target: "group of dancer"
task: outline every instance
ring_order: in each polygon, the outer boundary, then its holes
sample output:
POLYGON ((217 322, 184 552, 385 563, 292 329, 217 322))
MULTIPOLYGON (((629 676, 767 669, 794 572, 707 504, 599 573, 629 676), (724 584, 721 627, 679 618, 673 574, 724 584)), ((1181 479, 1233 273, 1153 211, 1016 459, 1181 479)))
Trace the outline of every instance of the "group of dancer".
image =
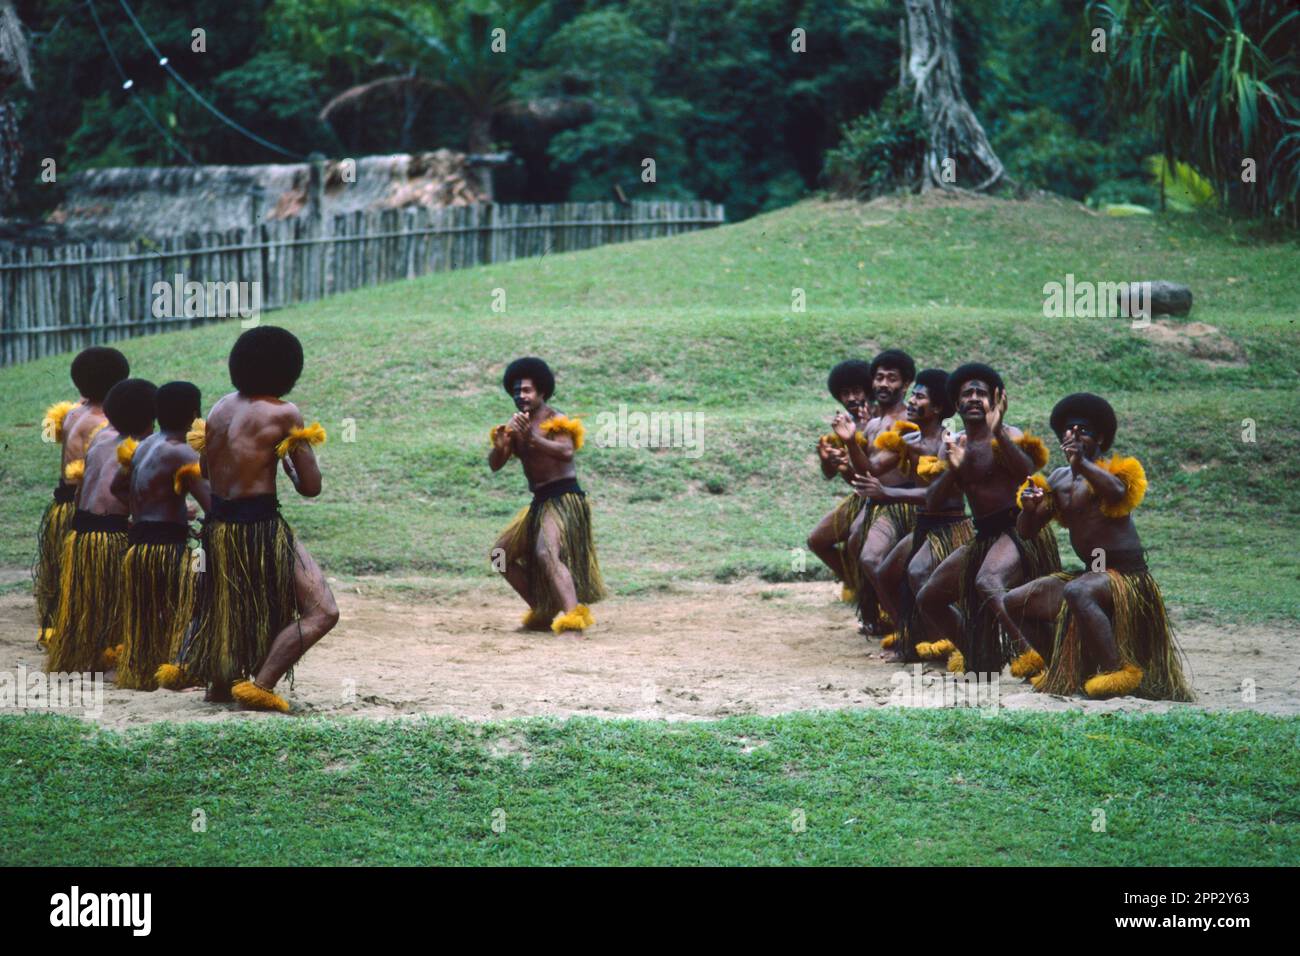
POLYGON ((313 448, 327 437, 319 424, 306 425, 298 407, 284 399, 302 373, 303 351, 297 338, 282 328, 266 326, 243 332, 231 350, 227 366, 235 390, 218 400, 204 419, 199 388, 181 380, 161 385, 130 376, 128 359, 117 349, 92 346, 75 356, 70 372, 80 400, 53 405, 44 416, 44 437, 62 446, 58 481, 41 523, 34 589, 46 670, 52 673, 112 672, 117 686, 145 690, 205 686, 208 701, 235 701, 249 709, 288 711, 289 705, 274 689, 298 659, 338 621, 337 605, 320 569, 279 512, 275 481, 281 467, 300 496, 316 497, 323 483, 313 448), (201 531, 193 532, 190 522, 202 511, 201 531))
MULTIPOLYGON (((205 687, 209 702, 235 701, 245 708, 287 712, 290 704, 274 690, 278 681, 338 622, 337 604, 320 568, 279 512, 276 471, 281 468, 298 494, 312 499, 323 489, 314 447, 327 440, 320 423, 307 425, 297 406, 285 399, 302 373, 304 355, 298 339, 282 327, 262 326, 241 334, 229 354, 228 367, 234 391, 219 399, 204 419, 199 388, 188 382, 154 383, 130 376, 128 359, 116 348, 88 347, 73 359, 70 374, 81 398, 52 405, 45 414, 43 436, 62 447, 58 481, 42 519, 33 578, 41 644, 48 673, 110 672, 118 687, 146 690, 205 687), (201 514, 201 531, 190 525, 201 514)), ((574 455, 584 444, 584 426, 549 407, 555 376, 543 360, 528 356, 508 365, 501 384, 517 406, 514 416, 491 431, 488 461, 493 472, 518 457, 534 497, 501 535, 491 555, 494 566, 529 604, 523 626, 555 632, 581 631, 595 623, 589 606, 606 595, 594 545, 589 506, 576 478, 574 455)))
POLYGON ((1066 464, 1044 475, 1051 453, 1041 439, 1006 422, 1007 392, 1001 376, 986 364, 968 363, 950 373, 932 368, 917 372, 911 356, 892 348, 867 361, 847 360, 831 370, 827 388, 843 408, 817 443, 822 475, 845 482, 852 491, 813 529, 807 544, 843 584, 842 597, 856 605, 863 634, 879 637, 887 660, 901 662, 943 661, 955 673, 997 674, 1005 667, 1041 692, 1102 698, 1127 695, 1184 701, 1192 699, 1160 590, 1149 572, 1132 515, 1146 494, 1146 474, 1137 459, 1113 454, 1107 458, 1117 431, 1116 413, 1102 397, 1087 393, 1070 394, 1055 405, 1049 420, 1066 464), (1051 522, 1064 528, 1084 570, 1063 571, 1051 522), (956 412, 962 429, 953 433, 944 424, 956 412))
MULTIPOLYGON (((1137 459, 1106 454, 1116 437, 1116 415, 1104 398, 1080 392, 1060 400, 1049 419, 1067 463, 1044 476, 1050 453, 1040 438, 1007 423, 1006 387, 996 371, 980 363, 918 372, 908 354, 891 348, 867 362, 843 361, 830 372, 828 388, 843 407, 817 445, 823 476, 844 481, 851 490, 811 533, 807 543, 843 584, 843 596, 856 604, 863 633, 878 636, 889 660, 944 661, 952 672, 999 673, 1005 665, 1040 691, 1191 700, 1159 588, 1149 574, 1131 514, 1146 493, 1146 477, 1137 459), (1062 571, 1051 521, 1065 528, 1085 571, 1062 571), (954 435, 944 422, 956 412, 964 427, 954 435)), ((128 361, 116 348, 92 347, 75 356, 70 372, 81 399, 57 404, 45 414, 45 437, 62 445, 58 482, 41 523, 33 588, 49 672, 113 671, 118 686, 147 690, 206 686, 206 699, 284 713, 290 707, 275 686, 338 621, 337 605, 320 568, 278 511, 277 470, 306 498, 319 496, 323 482, 314 449, 326 435, 286 399, 303 370, 303 350, 297 338, 283 328, 265 325, 242 333, 229 354, 230 391, 203 418, 200 390, 186 381, 155 385, 131 376, 128 361)), ((526 603, 525 628, 578 633, 595 623, 590 607, 606 595, 592 533, 590 507, 576 477, 575 454, 584 446, 584 425, 552 408, 556 377, 542 358, 524 357, 508 364, 501 382, 517 411, 489 433, 488 466, 495 472, 517 457, 533 496, 496 541, 491 562, 526 603)))

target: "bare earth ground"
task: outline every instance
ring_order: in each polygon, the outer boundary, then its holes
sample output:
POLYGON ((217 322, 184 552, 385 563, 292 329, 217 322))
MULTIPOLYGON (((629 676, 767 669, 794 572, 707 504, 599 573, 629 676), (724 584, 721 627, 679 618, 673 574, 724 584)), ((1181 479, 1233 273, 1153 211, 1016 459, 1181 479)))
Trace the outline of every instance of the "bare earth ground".
MULTIPOLYGON (((334 585, 341 610, 340 625, 302 660, 292 692, 282 682, 297 715, 380 717, 429 713, 478 720, 539 715, 689 720, 813 710, 875 707, 889 704, 910 668, 883 663, 877 644, 856 635, 851 609, 833 599, 838 589, 827 583, 766 585, 758 583, 688 585, 671 594, 611 599, 595 607, 597 625, 583 636, 540 634, 517 629, 522 605, 503 587, 485 587, 435 599, 392 589, 393 580, 334 585)), ((999 686, 1000 706, 1023 709, 1166 710, 1190 705, 1215 710, 1251 709, 1278 714, 1300 714, 1300 627, 1222 627, 1193 623, 1179 628, 1199 700, 1193 705, 1127 699, 1099 702, 1040 695, 1004 673, 999 686), (1241 689, 1246 680, 1254 681, 1254 700, 1241 689)), ((89 716, 105 727, 122 728, 163 720, 276 719, 202 701, 202 691, 150 693, 118 689, 106 682, 102 714, 89 716)), ((14 675, 39 669, 31 596, 12 592, 0 598, 0 673, 14 675)))

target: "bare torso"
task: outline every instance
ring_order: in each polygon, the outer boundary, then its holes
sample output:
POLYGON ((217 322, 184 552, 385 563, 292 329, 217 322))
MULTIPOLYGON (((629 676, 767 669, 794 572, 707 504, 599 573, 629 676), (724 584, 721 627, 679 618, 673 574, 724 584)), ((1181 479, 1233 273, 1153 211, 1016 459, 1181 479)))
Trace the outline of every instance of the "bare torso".
MULTIPOLYGON (((991 431, 975 436, 969 430, 966 434, 965 454, 956 476, 958 486, 966 497, 973 515, 979 517, 1006 510, 1015 506, 1016 494, 1024 479, 1007 470, 994 449, 991 431)), ((1006 425, 1005 431, 1011 439, 1021 438, 1022 432, 1018 429, 1006 425)))
POLYGON ((1101 511, 1102 499, 1094 493, 1083 475, 1075 475, 1069 466, 1055 469, 1048 478, 1056 511, 1062 523, 1068 530, 1072 547, 1079 558, 1088 566, 1096 559, 1095 551, 1135 551, 1141 549, 1141 542, 1131 516, 1115 518, 1105 516, 1101 511))
MULTIPOLYGON (((946 430, 941 421, 936 421, 929 431, 922 430, 920 439, 915 447, 914 468, 917 457, 930 456, 938 458, 942 456, 944 445, 943 441, 946 430)), ((960 487, 955 487, 949 495, 931 505, 935 512, 957 512, 964 511, 965 505, 960 487)))
POLYGON ((107 420, 100 405, 87 405, 84 401, 68 411, 63 423, 63 441, 60 468, 60 480, 67 463, 85 458, 93 432, 107 420))
MULTIPOLYGON (((896 422, 907 420, 905 403, 900 402, 894 407, 884 410, 881 415, 870 420, 863 430, 867 441, 867 448, 871 449, 877 436, 893 427, 896 422)), ((887 486, 897 486, 908 484, 911 480, 910 476, 905 474, 896 466, 875 475, 881 484, 887 486)))
POLYGON ((565 459, 556 457, 540 442, 549 441, 541 429, 542 423, 562 414, 544 404, 530 419, 529 427, 532 441, 522 441, 512 437, 512 451, 519 458, 530 487, 536 489, 553 482, 576 477, 576 468, 572 457, 565 459))
MULTIPOLYGON (((206 420, 205 455, 206 473, 213 494, 228 499, 276 493, 278 460, 275 446, 288 436, 290 429, 304 425, 302 415, 294 403, 271 397, 252 397, 233 392, 219 399, 206 420)), ((300 445, 289 455, 297 475, 296 488, 307 497, 319 494, 320 476, 314 453, 308 445, 300 445)))
POLYGON ((175 490, 175 473, 184 466, 198 461, 199 456, 187 443, 183 435, 159 432, 141 441, 134 455, 130 480, 130 511, 135 521, 187 522, 189 517, 184 489, 178 495, 175 490))
POLYGON ((118 476, 120 466, 117 457, 117 449, 124 437, 109 425, 95 436, 85 454, 85 470, 76 498, 78 508, 99 515, 127 515, 129 510, 127 501, 115 493, 114 481, 118 476))

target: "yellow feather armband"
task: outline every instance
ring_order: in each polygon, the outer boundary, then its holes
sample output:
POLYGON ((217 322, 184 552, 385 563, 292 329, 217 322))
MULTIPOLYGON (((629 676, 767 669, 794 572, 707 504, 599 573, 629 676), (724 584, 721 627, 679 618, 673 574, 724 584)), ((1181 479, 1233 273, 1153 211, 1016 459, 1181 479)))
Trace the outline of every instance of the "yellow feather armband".
POLYGON ((43 434, 48 435, 55 442, 62 442, 64 435, 63 427, 65 418, 69 411, 76 407, 77 403, 68 401, 63 401, 50 406, 45 413, 42 424, 43 434))
POLYGON ((900 434, 904 434, 916 431, 920 431, 920 426, 906 419, 900 419, 895 421, 891 427, 892 431, 900 434))
POLYGON ((205 451, 206 443, 206 421, 202 418, 195 418, 186 434, 186 440, 190 447, 201 454, 205 451))
POLYGON ((131 470, 134 455, 138 446, 138 442, 134 438, 127 437, 119 443, 116 450, 116 454, 120 469, 129 474, 131 470))
POLYGON ((936 456, 919 456, 915 471, 915 477, 922 482, 927 485, 937 479, 948 467, 947 462, 941 460, 936 456))
POLYGON ((1016 498, 1016 507, 1023 510, 1021 497, 1024 491, 1032 485, 1043 490, 1048 507, 1048 514, 1054 512, 1054 501, 1052 497, 1053 493, 1046 479, 1041 474, 1035 473, 1027 477, 1017 491, 1016 498))
POLYGON ((1030 458, 1035 470, 1040 470, 1046 466, 1050 457, 1048 449, 1042 440, 1026 431, 1021 437, 1015 440, 1015 444, 1030 458))
POLYGON ((818 442, 835 448, 844 448, 844 441, 837 435, 831 433, 821 435, 818 442))
POLYGON ((322 444, 326 441, 326 431, 318 422, 308 426, 291 428, 288 436, 277 444, 275 449, 277 457, 284 458, 299 446, 304 445, 316 446, 322 444))
MULTIPOLYGON (((1046 446, 1040 439, 1026 431, 1018 438, 1013 441, 1030 459, 1035 471, 1040 470, 1045 467, 1049 459, 1049 452, 1046 446)), ((995 453, 999 453, 999 442, 995 438, 991 444, 995 453)))
POLYGON ((540 429, 545 436, 550 437, 559 434, 566 434, 571 437, 575 451, 581 450, 585 439, 585 428, 578 418, 571 419, 563 415, 556 415, 541 424, 540 429))
POLYGON ((201 479, 201 465, 197 462, 192 462, 178 468, 174 474, 174 478, 173 485, 175 494, 180 495, 184 494, 187 481, 192 478, 195 480, 201 479))
POLYGON ((490 432, 490 441, 492 444, 496 444, 502 434, 507 430, 507 425, 501 424, 492 428, 490 432))
POLYGON ((894 453, 900 456, 905 456, 907 447, 900 432, 893 430, 886 430, 878 434, 874 441, 874 447, 879 450, 894 453))
POLYGON ((80 482, 84 475, 85 465, 84 459, 77 459, 67 463, 64 469, 64 477, 66 481, 74 483, 80 482))
POLYGON ((1143 466, 1136 458, 1114 455, 1107 461, 1097 461, 1098 466, 1121 480, 1125 488, 1124 498, 1113 504, 1102 503, 1099 510, 1107 517, 1116 518, 1128 516, 1144 499, 1148 484, 1143 466))

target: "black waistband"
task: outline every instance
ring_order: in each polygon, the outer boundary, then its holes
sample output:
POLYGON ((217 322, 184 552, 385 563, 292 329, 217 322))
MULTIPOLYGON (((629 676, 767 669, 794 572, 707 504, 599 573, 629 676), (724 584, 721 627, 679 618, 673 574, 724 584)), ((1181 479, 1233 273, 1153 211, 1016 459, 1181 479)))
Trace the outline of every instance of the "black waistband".
POLYGON ((977 539, 985 539, 998 536, 1007 531, 1014 529, 1019 512, 1018 508, 1013 506, 1004 510, 995 512, 984 516, 977 516, 973 518, 977 539))
POLYGON ((951 512, 947 513, 941 512, 934 513, 926 512, 918 512, 916 516, 916 530, 923 533, 936 528, 943 527, 963 522, 968 518, 964 512, 951 512))
POLYGON ((127 533, 129 526, 128 515, 102 515, 83 510, 78 508, 74 513, 70 530, 80 533, 100 532, 119 533, 127 533))
POLYGON ((166 521, 137 521, 131 526, 128 539, 131 544, 186 544, 189 528, 187 523, 166 521))
POLYGON ((568 493, 584 494, 576 478, 566 478, 554 481, 538 488, 530 488, 533 493, 533 503, 538 504, 568 493))
POLYGON ((70 503, 75 500, 76 490, 76 485, 60 483, 54 487, 53 498, 56 503, 70 503))
POLYGON ((206 521, 221 521, 229 523, 252 523, 277 518, 279 508, 277 496, 273 493, 230 499, 226 499, 216 495, 211 495, 211 506, 206 516, 206 521))

